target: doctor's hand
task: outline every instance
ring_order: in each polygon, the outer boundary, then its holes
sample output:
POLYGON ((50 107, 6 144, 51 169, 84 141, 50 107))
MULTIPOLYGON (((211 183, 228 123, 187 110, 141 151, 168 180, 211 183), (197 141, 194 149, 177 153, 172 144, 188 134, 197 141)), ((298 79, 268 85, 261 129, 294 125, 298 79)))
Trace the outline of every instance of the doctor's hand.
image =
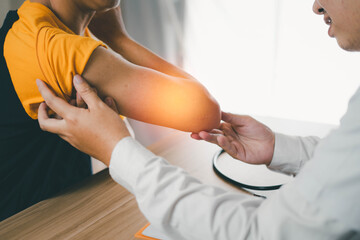
POLYGON ((75 107, 71 105, 64 100, 54 95, 54 94, 42 80, 36 80, 39 90, 46 102, 39 105, 38 116, 39 124, 42 130, 57 134, 66 141, 79 150, 90 155, 108 165, 109 165, 112 152, 115 146, 121 139, 130 135, 128 130, 122 120, 116 112, 116 105, 111 98, 106 98, 107 105, 98 97, 94 89, 89 86, 80 76, 75 76, 74 81, 74 85, 76 90, 87 106, 87 109, 75 107), (51 118, 48 114, 48 108, 52 109, 60 118, 51 118))
POLYGON ((193 133, 191 137, 198 140, 204 140, 218 145, 234 158, 238 159, 244 162, 252 164, 263 164, 270 165, 273 156, 275 140, 275 135, 268 127, 249 116, 243 116, 222 112, 222 122, 219 128, 208 132, 203 131, 199 133, 193 133))

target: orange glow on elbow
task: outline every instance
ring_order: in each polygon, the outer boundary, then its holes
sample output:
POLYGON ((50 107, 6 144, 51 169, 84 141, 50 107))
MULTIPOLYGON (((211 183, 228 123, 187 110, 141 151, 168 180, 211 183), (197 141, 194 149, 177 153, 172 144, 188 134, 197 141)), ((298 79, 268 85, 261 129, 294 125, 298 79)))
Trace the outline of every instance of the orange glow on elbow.
POLYGON ((162 92, 161 96, 150 98, 154 102, 150 104, 157 104, 155 115, 156 122, 153 123, 160 125, 177 129, 182 131, 191 132, 198 132, 202 130, 209 130, 218 127, 220 120, 220 109, 217 103, 208 93, 203 91, 203 89, 193 88, 189 89, 183 88, 173 88, 163 92, 162 92))

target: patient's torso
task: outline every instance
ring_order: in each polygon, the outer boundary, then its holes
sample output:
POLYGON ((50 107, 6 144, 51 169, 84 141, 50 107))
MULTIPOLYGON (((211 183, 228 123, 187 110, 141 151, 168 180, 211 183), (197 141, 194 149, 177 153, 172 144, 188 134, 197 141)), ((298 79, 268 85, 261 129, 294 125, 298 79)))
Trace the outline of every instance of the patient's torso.
MULTIPOLYGON (((44 132, 39 127, 38 122, 29 116, 35 110, 29 107, 41 99, 35 83, 35 79, 44 77, 52 70, 46 69, 45 74, 38 61, 33 38, 34 34, 24 24, 20 31, 16 26, 19 17, 15 10, 8 14, 0 33, 1 54, 0 59, 0 100, 3 105, 1 112, 0 127, 0 221, 42 200, 52 196, 67 187, 91 175, 91 166, 89 157, 71 146, 56 135, 44 132), (4 53, 4 42, 9 30, 10 38, 6 38, 9 43, 5 62, 4 53), (28 107, 27 112, 23 107, 28 107)), ((63 83, 51 82, 58 85, 58 91, 61 90, 65 94, 67 82, 63 83)), ((57 70, 60 66, 54 66, 53 70, 57 70)), ((52 61, 48 61, 46 65, 51 65, 52 61)), ((64 65, 63 69, 71 69, 64 65)))

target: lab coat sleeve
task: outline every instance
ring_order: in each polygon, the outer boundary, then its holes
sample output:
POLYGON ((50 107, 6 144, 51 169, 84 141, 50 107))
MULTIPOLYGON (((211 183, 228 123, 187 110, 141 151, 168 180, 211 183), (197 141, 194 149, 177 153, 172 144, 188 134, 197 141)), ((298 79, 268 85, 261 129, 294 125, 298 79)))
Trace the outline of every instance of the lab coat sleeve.
POLYGON ((286 135, 279 133, 275 133, 275 145, 273 158, 268 168, 275 171, 284 173, 290 175, 297 175, 300 170, 303 166, 313 155, 315 149, 317 145, 320 140, 320 138, 312 136, 306 137, 292 136, 286 135))
POLYGON ((180 168, 169 164, 162 158, 155 155, 142 146, 131 137, 127 137, 118 143, 113 152, 110 165, 110 173, 113 179, 134 194, 138 203, 139 208, 152 225, 167 235, 170 239, 174 239, 178 240, 183 239, 205 239, 209 240, 214 239, 244 239, 249 227, 249 222, 258 207, 264 200, 260 198, 245 194, 234 193, 228 192, 223 189, 203 184, 180 168))
POLYGON ((246 239, 311 239, 315 236, 322 236, 316 239, 332 239, 331 237, 345 232, 344 228, 335 221, 324 217, 317 207, 306 200, 291 183, 283 188, 266 200, 246 194, 226 191, 220 188, 203 184, 180 168, 168 164, 164 159, 153 154, 129 136, 119 142, 113 152, 110 164, 110 174, 114 180, 125 187, 135 195, 139 208, 154 228, 161 231, 171 239, 211 240, 246 239))

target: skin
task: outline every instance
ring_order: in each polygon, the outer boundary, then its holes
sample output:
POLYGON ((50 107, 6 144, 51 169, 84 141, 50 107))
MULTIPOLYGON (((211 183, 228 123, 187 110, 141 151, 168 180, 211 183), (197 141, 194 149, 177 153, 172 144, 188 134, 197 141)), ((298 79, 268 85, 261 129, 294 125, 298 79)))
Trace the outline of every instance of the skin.
MULTIPOLYGON (((223 148, 232 156, 245 162, 253 164, 270 164, 273 156, 274 151, 275 137, 273 132, 263 124, 248 116, 244 116, 227 113, 222 113, 222 118, 223 122, 219 127, 209 131, 202 131, 192 134, 193 139, 204 140, 218 145, 223 148)), ((70 143, 77 142, 78 148, 91 155, 88 144, 103 145, 107 149, 105 153, 98 150, 95 155, 110 156, 114 145, 114 139, 121 139, 125 136, 123 123, 104 124, 101 120, 97 120, 95 114, 89 114, 86 118, 76 113, 82 109, 74 109, 68 118, 76 120, 76 127, 82 130, 74 130, 72 125, 63 127, 61 120, 49 119, 43 106, 39 110, 39 122, 44 130, 60 134, 68 133, 69 137, 67 139, 70 143), (92 132, 99 131, 92 128, 87 129, 82 126, 86 126, 90 122, 95 123, 101 131, 97 133, 102 136, 101 140, 93 139, 88 137, 92 132)), ((356 0, 317 0, 314 4, 313 9, 316 14, 324 15, 325 20, 331 19, 331 27, 330 36, 335 37, 340 47, 349 51, 360 51, 360 1, 356 0)), ((57 97, 44 85, 39 85, 40 92, 48 91, 44 98, 47 103, 53 101, 57 97)), ((70 107, 74 108, 68 104, 56 104, 51 104, 51 108, 65 113, 70 107)), ((111 117, 112 114, 108 110, 103 110, 103 118, 111 117)), ((96 99, 93 94, 92 100, 100 104, 100 99, 96 99)))
POLYGON ((39 124, 42 129, 59 135, 62 138, 78 149, 98 159, 109 166, 112 151, 115 146, 122 138, 130 136, 129 132, 121 118, 118 115, 116 106, 114 102, 111 98, 107 98, 107 104, 101 101, 96 92, 91 86, 82 79, 82 77, 77 75, 74 79, 74 86, 78 94, 86 105, 86 108, 80 108, 70 105, 64 100, 54 95, 54 94, 43 81, 37 80, 37 84, 40 92, 46 101, 39 106, 38 115, 39 124), (53 109, 57 114, 56 118, 50 118, 48 115, 48 108, 53 109))
POLYGON ((84 0, 31 0, 31 2, 35 2, 40 3, 44 5, 53 11, 59 19, 75 33, 79 35, 83 35, 87 26, 88 26, 90 22, 97 12, 105 12, 110 10, 120 5, 120 0, 92 0, 88 1, 84 0))
POLYGON ((46 6, 54 12, 60 20, 64 22, 73 32, 80 35, 84 34, 87 26, 97 38, 108 44, 110 48, 98 47, 90 57, 83 74, 92 87, 96 88, 101 98, 108 96, 113 98, 121 114, 134 119, 154 124, 189 132, 198 132, 202 130, 210 130, 219 126, 220 122, 220 106, 201 83, 182 70, 164 60, 135 42, 127 33, 123 23, 118 0, 32 0, 32 2, 38 2, 46 6))
POLYGON ((204 140, 217 145, 224 149, 228 154, 235 158, 251 164, 264 164, 269 165, 272 159, 274 150, 275 138, 274 133, 268 127, 249 116, 231 114, 223 112, 222 117, 223 121, 218 129, 214 129, 209 132, 203 131, 199 133, 194 133, 190 136, 197 140, 204 140))
POLYGON ((315 0, 313 7, 313 12, 319 15, 323 15, 325 20, 331 19, 331 25, 330 36, 336 38, 339 46, 345 50, 350 51, 360 51, 360 2, 356 0, 315 0))

